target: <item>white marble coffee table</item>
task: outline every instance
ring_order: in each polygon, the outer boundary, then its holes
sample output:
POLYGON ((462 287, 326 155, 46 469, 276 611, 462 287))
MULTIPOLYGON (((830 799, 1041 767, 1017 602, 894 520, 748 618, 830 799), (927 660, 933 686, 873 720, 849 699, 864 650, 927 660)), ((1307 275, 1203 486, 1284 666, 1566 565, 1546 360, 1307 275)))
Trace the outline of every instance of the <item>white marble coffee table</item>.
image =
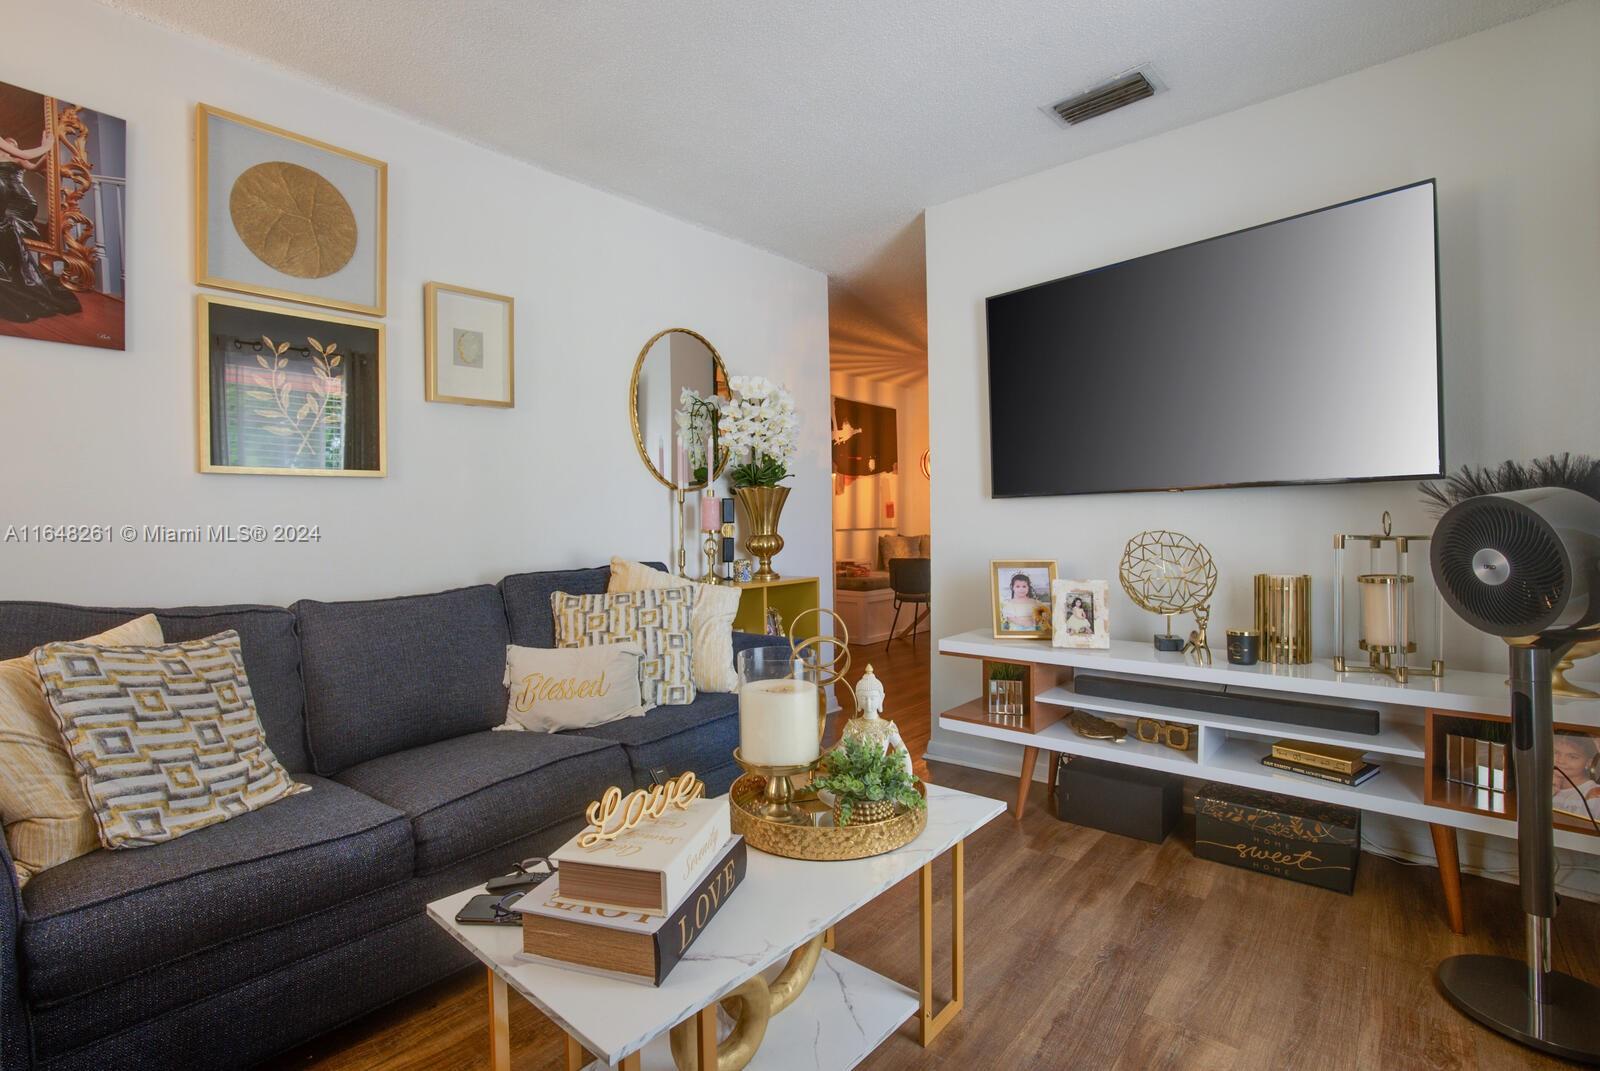
POLYGON ((686 1070, 714 1062, 717 1002, 794 954, 899 881, 921 871, 921 995, 826 949, 822 951, 810 983, 788 1007, 771 1018, 751 1071, 841 1071, 853 1067, 919 1010, 922 1044, 929 1044, 963 1004, 963 848, 965 838, 1006 810, 1002 802, 930 784, 928 828, 912 843, 882 856, 846 862, 804 862, 749 850, 746 879, 659 988, 520 960, 520 927, 460 926, 453 919, 477 887, 429 904, 429 915, 488 967, 492 1067, 496 1071, 509 1069, 508 991, 515 990, 567 1031, 567 1069, 577 1071, 591 1052, 599 1059, 592 1067, 612 1066, 631 1071, 676 1067, 667 1036, 672 1027, 694 1020, 686 1070), (933 987, 933 860, 953 848, 951 1000, 936 1010, 933 987))

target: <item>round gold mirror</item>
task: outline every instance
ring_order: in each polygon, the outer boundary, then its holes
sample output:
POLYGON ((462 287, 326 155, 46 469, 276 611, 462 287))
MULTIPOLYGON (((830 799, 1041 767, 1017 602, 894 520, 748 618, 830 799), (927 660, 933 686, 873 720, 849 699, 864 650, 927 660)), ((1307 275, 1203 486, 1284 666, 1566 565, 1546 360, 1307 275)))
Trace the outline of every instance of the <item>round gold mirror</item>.
MULTIPOLYGON (((678 431, 676 416, 682 391, 687 387, 702 397, 730 398, 727 372, 717 351, 705 337, 687 328, 668 328, 651 337, 642 348, 635 363, 629 387, 630 416, 635 443, 641 458, 653 476, 668 488, 678 488, 674 475, 678 431)), ((682 490, 696 490, 705 486, 705 479, 696 479, 695 467, 691 462, 682 490)), ((726 465, 726 452, 720 449, 712 480, 721 475, 726 465)))

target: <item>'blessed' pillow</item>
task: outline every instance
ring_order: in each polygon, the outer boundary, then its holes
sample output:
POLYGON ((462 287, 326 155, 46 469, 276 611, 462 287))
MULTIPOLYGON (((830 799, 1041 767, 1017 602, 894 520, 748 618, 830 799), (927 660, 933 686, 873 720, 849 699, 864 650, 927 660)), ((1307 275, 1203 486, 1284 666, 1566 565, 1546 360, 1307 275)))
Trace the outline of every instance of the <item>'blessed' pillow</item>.
POLYGON ((505 683, 509 692, 507 719, 501 729, 551 732, 590 727, 643 714, 655 705, 644 700, 640 672, 645 650, 637 643, 616 643, 596 646, 552 649, 508 645, 505 683))

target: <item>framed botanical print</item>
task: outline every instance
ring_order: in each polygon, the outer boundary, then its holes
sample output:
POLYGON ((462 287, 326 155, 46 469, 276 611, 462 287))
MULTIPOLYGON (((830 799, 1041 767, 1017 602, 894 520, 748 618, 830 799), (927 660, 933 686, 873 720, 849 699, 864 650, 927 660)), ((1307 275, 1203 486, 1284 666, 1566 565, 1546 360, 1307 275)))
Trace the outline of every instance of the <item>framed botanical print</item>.
POLYGON ((196 268, 198 284, 267 297, 380 316, 386 313, 386 224, 387 166, 384 162, 203 104, 196 111, 196 268))
POLYGON ((127 130, 123 119, 20 87, 0 82, 0 335, 117 350, 125 349, 127 130))
POLYGON ((1109 617, 1109 581, 1100 580, 1058 579, 1052 581, 1052 646, 1067 648, 1110 649, 1109 617))
POLYGON ((372 321, 200 295, 197 307, 197 394, 199 471, 207 473, 380 477, 386 474, 386 382, 384 325, 372 321))
POLYGON ((424 287, 425 400, 430 401, 507 408, 514 406, 514 302, 511 297, 429 281, 424 287))
POLYGON ((997 560, 990 563, 990 583, 993 606, 994 637, 1001 639, 1049 639, 1051 635, 1051 588, 1056 576, 1056 563, 1051 560, 997 560))

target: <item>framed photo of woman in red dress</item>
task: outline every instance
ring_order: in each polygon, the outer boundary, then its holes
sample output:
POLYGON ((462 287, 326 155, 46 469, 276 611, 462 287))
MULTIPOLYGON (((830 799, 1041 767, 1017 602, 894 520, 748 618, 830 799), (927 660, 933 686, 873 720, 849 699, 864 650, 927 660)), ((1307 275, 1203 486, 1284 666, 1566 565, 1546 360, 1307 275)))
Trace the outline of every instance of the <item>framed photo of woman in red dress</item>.
POLYGON ((0 83, 0 335, 121 350, 125 348, 125 289, 126 123, 121 119, 22 87, 0 83))

